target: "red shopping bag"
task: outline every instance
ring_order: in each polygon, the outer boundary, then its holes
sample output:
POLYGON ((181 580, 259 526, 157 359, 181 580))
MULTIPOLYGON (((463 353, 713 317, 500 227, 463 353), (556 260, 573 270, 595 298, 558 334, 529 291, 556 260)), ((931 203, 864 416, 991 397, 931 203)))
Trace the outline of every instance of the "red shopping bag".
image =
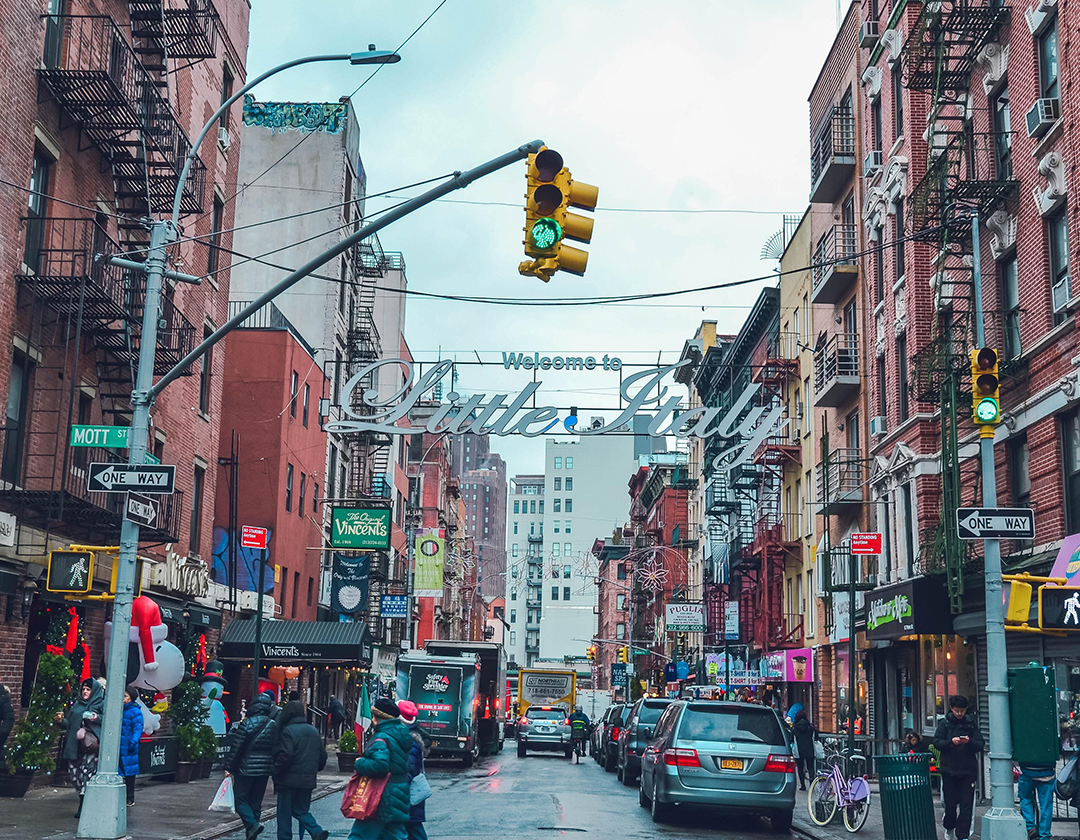
POLYGON ((341 809, 343 816, 349 819, 360 820, 370 819, 375 815, 384 789, 389 777, 385 776, 379 778, 375 778, 354 774, 349 781, 345 789, 341 809))

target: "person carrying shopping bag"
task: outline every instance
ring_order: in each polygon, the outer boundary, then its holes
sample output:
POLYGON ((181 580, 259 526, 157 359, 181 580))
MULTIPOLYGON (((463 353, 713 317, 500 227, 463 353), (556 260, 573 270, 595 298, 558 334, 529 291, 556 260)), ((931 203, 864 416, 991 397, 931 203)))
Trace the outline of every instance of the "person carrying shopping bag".
POLYGON ((329 833, 320 826, 310 812, 311 795, 317 784, 317 773, 326 766, 327 754, 318 730, 306 721, 306 714, 302 700, 290 700, 279 717, 280 734, 274 761, 274 785, 277 798, 277 840, 291 840, 291 825, 294 817, 299 824, 301 838, 305 831, 315 840, 327 840, 329 833))
POLYGON ((229 734, 227 742, 228 755, 226 772, 234 777, 235 810, 243 822, 246 830, 246 840, 251 840, 263 831, 263 827, 259 821, 268 778, 273 769, 274 752, 278 736, 278 724, 271 717, 271 711, 275 707, 269 694, 263 693, 256 696, 247 709, 247 716, 233 727, 229 734))
POLYGON ((354 766, 357 775, 374 779, 387 779, 373 817, 355 820, 349 835, 350 840, 407 840, 407 824, 410 814, 410 796, 409 757, 414 742, 408 727, 400 718, 400 710, 393 701, 384 698, 377 701, 372 708, 372 715, 375 723, 369 744, 354 766))
POLYGON ((410 804, 409 819, 406 826, 408 840, 428 840, 424 824, 426 817, 426 797, 417 801, 416 789, 418 777, 426 789, 426 793, 430 796, 430 787, 427 783, 424 766, 425 754, 429 748, 425 741, 425 737, 417 720, 418 708, 412 701, 404 700, 398 704, 402 721, 406 724, 414 741, 409 756, 410 804))

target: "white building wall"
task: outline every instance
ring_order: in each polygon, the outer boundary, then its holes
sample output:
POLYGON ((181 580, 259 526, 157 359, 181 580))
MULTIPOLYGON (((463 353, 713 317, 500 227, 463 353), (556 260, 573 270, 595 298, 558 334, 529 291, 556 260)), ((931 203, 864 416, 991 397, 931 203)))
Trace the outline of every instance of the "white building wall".
POLYGON ((530 637, 539 638, 540 616, 542 608, 539 602, 542 570, 542 557, 538 557, 530 564, 530 554, 539 553, 543 545, 545 513, 544 476, 514 476, 510 482, 510 492, 507 498, 506 535, 507 564, 505 582, 506 619, 510 625, 505 644, 508 659, 525 668, 535 660, 538 653, 528 651, 526 643, 530 637), (531 595, 535 595, 534 606, 530 608, 531 595))

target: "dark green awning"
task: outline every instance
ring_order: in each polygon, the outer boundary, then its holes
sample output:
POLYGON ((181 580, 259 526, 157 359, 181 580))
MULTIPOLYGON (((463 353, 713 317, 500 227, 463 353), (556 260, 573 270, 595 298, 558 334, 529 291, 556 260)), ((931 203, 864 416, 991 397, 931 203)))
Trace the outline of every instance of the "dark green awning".
MULTIPOLYGON (((368 667, 372 660, 372 642, 365 623, 356 622, 318 621, 264 621, 262 625, 261 656, 263 661, 298 664, 306 662, 321 663, 346 663, 368 667)), ((255 638, 255 620, 232 621, 225 629, 218 653, 218 659, 249 661, 253 658, 255 638)))

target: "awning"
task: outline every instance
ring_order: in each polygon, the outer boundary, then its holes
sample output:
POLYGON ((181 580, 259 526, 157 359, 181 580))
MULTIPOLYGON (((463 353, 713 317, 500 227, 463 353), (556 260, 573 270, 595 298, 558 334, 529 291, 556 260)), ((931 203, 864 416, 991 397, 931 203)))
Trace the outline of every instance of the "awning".
POLYGON ((222 625, 222 616, 220 610, 215 609, 202 606, 189 605, 184 608, 189 614, 189 623, 192 628, 203 629, 220 628, 222 625))
MULTIPOLYGON (((365 623, 328 621, 281 621, 262 622, 261 657, 264 661, 291 663, 308 662, 324 663, 329 662, 346 663, 367 667, 371 665, 373 645, 365 623)), ((218 659, 248 661, 253 658, 255 638, 255 620, 232 621, 225 629, 218 653, 218 659)))

